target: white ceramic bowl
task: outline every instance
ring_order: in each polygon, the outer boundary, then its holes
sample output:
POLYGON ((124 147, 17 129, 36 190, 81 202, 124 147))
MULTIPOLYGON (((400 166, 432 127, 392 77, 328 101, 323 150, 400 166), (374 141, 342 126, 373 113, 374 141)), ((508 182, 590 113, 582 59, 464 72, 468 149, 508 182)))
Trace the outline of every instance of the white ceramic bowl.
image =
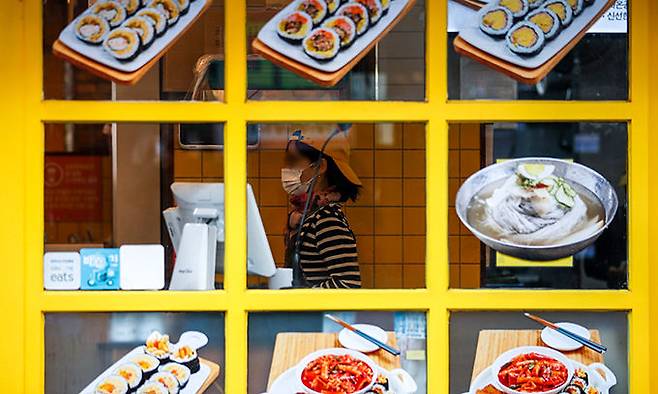
POLYGON ((534 392, 531 394, 556 394, 561 392, 568 384, 571 380, 573 376, 575 368, 571 360, 558 351, 546 347, 534 346, 525 346, 512 349, 500 355, 494 362, 491 368, 492 378, 495 388, 508 394, 530 394, 526 392, 520 392, 505 386, 499 381, 498 376, 499 371, 503 368, 503 366, 519 355, 530 353, 537 353, 554 359, 560 362, 566 366, 568 373, 567 379, 561 386, 549 391, 534 392))
POLYGON ((353 350, 342 348, 329 348, 325 349, 319 350, 309 354, 298 363, 296 373, 296 378, 298 382, 298 386, 304 393, 311 394, 322 394, 305 386, 302 382, 301 376, 303 371, 310 362, 322 356, 329 355, 348 355, 365 363, 370 367, 373 373, 373 376, 369 384, 361 390, 355 392, 352 394, 362 394, 371 389, 375 382, 377 377, 379 367, 377 365, 374 361, 362 353, 353 350))

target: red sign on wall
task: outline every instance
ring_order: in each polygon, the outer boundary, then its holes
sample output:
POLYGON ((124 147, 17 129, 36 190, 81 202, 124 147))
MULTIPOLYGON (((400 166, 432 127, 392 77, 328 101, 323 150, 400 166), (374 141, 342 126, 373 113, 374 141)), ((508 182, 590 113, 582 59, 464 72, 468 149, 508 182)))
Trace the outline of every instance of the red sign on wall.
POLYGON ((44 197, 45 211, 45 220, 50 221, 102 221, 102 164, 100 156, 46 155, 45 160, 45 193, 44 197))

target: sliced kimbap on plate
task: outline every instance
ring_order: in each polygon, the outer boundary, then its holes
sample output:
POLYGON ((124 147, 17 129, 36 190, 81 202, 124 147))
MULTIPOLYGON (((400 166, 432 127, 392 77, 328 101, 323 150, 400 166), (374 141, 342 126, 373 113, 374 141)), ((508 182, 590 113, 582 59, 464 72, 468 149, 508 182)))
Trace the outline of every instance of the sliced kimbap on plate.
POLYGON ((376 24, 381 18, 383 14, 383 8, 381 4, 380 0, 355 0, 355 2, 362 5, 367 9, 369 17, 370 23, 372 25, 376 24))
POLYGON ((480 21, 480 29, 487 34, 493 36, 504 36, 513 25, 514 18, 510 10, 506 7, 496 6, 482 13, 480 21))
POLYGON ((510 10, 515 18, 522 18, 528 13, 529 9, 529 5, 528 0, 501 0, 498 2, 498 6, 504 7, 510 10))
POLYGON ((125 363, 116 368, 113 373, 114 375, 122 377, 128 384, 130 390, 135 390, 138 386, 142 384, 143 380, 143 375, 142 370, 137 364, 131 363, 125 363))
POLYGON ((302 44, 305 53, 312 58, 322 61, 327 61, 333 59, 337 54, 340 48, 340 39, 337 33, 331 28, 320 27, 314 30, 304 39, 302 44))
POLYGON ((160 334, 158 331, 153 331, 147 339, 145 349, 146 354, 148 354, 158 359, 161 365, 167 361, 168 361, 171 353, 170 348, 169 336, 160 334))
POLYGON ((106 19, 98 15, 92 14, 83 14, 75 23, 75 34, 77 38, 88 43, 96 45, 102 43, 110 30, 110 26, 106 19))
POLYGON ((544 5, 545 8, 549 9, 555 13, 560 19, 562 26, 568 26, 571 22, 573 17, 573 13, 572 9, 569 5, 565 0, 547 0, 544 5))
POLYGON ((179 346, 172 354, 171 360, 175 362, 183 365, 190 369, 190 372, 193 374, 200 370, 200 362, 196 350, 191 347, 186 345, 179 346))
POLYGON ((191 373, 190 369, 183 365, 176 363, 172 362, 160 367, 158 371, 168 372, 175 376, 179 383, 181 390, 186 386, 189 380, 191 373))
POLYGON ((327 14, 327 5, 324 0, 298 0, 298 1, 294 8, 298 11, 302 11, 306 13, 311 16, 314 25, 319 25, 323 21, 327 14))
POLYGON ((155 8, 146 7, 138 11, 136 15, 147 18, 151 21, 154 26, 155 30, 157 36, 161 36, 166 30, 168 26, 167 18, 162 12, 155 8))
POLYGON ((108 21, 110 27, 117 27, 126 20, 127 14, 126 10, 119 2, 112 0, 102 0, 95 3, 90 9, 91 13, 102 17, 108 21))
POLYGON ((579 15, 582 11, 584 7, 584 0, 567 0, 567 1, 571 8, 573 12, 574 16, 575 16, 579 15))
POLYGON ((140 7, 140 0, 118 0, 121 5, 125 8, 128 15, 133 15, 140 7))
POLYGON ((164 14, 167 19, 168 26, 174 25, 178 20, 180 16, 180 11, 179 6, 177 0, 151 0, 147 7, 155 8, 164 14))
POLYGON ((545 0, 528 0, 529 9, 532 10, 541 7, 545 0))
POLYGON ((137 390, 137 394, 169 394, 169 390, 165 386, 158 382, 147 382, 137 390))
POLYGON ((313 28, 313 24, 311 16, 302 11, 296 11, 284 16, 277 25, 277 34, 283 39, 292 43, 300 43, 308 34, 313 28))
POLYGON ((341 16, 345 16, 351 19, 355 23, 357 35, 361 35, 365 33, 369 27, 369 20, 368 11, 365 7, 360 4, 356 3, 349 3, 344 5, 338 10, 337 15, 341 16))
POLYGON ((339 0, 324 0, 327 5, 327 15, 332 15, 336 12, 340 5, 341 1, 339 0))
POLYGON ((138 33, 132 29, 125 27, 120 27, 111 31, 107 36, 103 42, 103 47, 108 54, 121 61, 125 61, 133 59, 139 51, 140 47, 140 39, 138 33))
POLYGON ((522 21, 513 26, 506 35, 506 43, 508 48, 513 52, 520 55, 527 56, 533 55, 539 52, 542 48, 545 41, 544 34, 540 28, 533 23, 526 21, 522 21))
POLYGON ((122 26, 129 28, 135 31, 140 37, 141 43, 144 48, 148 47, 154 41, 155 37, 155 29, 152 23, 145 17, 137 16, 133 16, 126 20, 122 26))
POLYGON ((578 386, 572 385, 568 385, 562 392, 562 393, 571 394, 586 394, 585 392, 581 390, 578 386))
POLYGON ((330 28, 334 30, 338 35, 340 39, 341 48, 346 48, 350 46, 355 40, 356 36, 356 27, 353 21, 349 18, 345 16, 336 16, 329 19, 323 23, 322 27, 330 28))
POLYGON ((190 0, 177 0, 177 1, 179 8, 181 14, 186 14, 189 9, 190 4, 190 0))
POLYGON ((113 375, 102 379, 100 383, 96 386, 94 394, 126 394, 129 390, 127 381, 119 376, 113 375))
POLYGON ((546 39, 549 40, 555 37, 559 31, 561 24, 560 19, 556 13, 551 10, 547 8, 543 8, 531 12, 526 18, 526 20, 533 23, 539 27, 544 33, 546 39))
POLYGON ((157 382, 161 384, 167 388, 169 394, 176 394, 180 391, 179 382, 176 377, 172 374, 168 372, 158 372, 153 375, 150 379, 151 382, 157 382))
POLYGON ((130 358, 129 361, 139 366, 142 370, 144 380, 150 378, 157 370, 160 364, 158 360, 154 357, 147 354, 140 354, 130 358))

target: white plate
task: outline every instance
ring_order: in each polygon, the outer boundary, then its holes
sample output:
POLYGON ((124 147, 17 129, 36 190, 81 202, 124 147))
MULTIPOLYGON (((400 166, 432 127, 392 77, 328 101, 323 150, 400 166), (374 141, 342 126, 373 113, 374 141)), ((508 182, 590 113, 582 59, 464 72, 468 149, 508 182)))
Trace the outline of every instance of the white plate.
MULTIPOLYGON (((341 345, 346 348, 356 350, 365 353, 370 353, 379 349, 379 346, 361 337, 355 333, 347 329, 342 329, 338 336, 338 340, 341 345)), ((381 328, 377 326, 366 324, 356 324, 352 326, 367 334, 383 343, 386 343, 389 335, 381 328)))
POLYGON ((383 32, 390 23, 397 18, 397 17, 411 0, 392 0, 387 14, 383 16, 375 25, 370 27, 364 35, 357 37, 353 44, 349 48, 340 51, 336 57, 330 61, 322 62, 314 59, 305 54, 301 45, 294 45, 287 42, 280 38, 277 33, 277 22, 284 16, 293 11, 294 6, 294 2, 292 2, 278 13, 265 24, 258 34, 258 39, 266 45, 278 52, 298 62, 321 71, 328 72, 334 72, 339 70, 349 63, 383 32))
MULTIPOLYGON (((573 351, 581 348, 583 345, 550 328, 546 327, 541 331, 541 339, 549 347, 562 351, 573 351)), ((588 339, 592 339, 588 329, 579 325, 572 323, 568 323, 557 323, 556 325, 567 330, 588 339)))
POLYGON ((516 54, 507 48, 506 43, 504 39, 496 39, 482 32, 479 27, 479 22, 481 14, 487 11, 491 6, 485 7, 477 13, 472 15, 470 21, 466 25, 471 27, 464 28, 459 32, 459 36, 473 46, 494 56, 513 64, 523 67, 532 69, 537 68, 551 59, 579 34, 596 15, 605 7, 607 0, 596 0, 592 6, 584 7, 583 11, 578 16, 574 16, 571 24, 560 32, 553 40, 547 41, 545 46, 538 54, 528 57, 523 57, 516 54))
MULTIPOLYGON (((576 369, 583 369, 588 372, 590 384, 597 389, 598 389, 600 394, 609 394, 609 390, 617 383, 616 377, 613 372, 608 369, 605 365, 598 363, 591 364, 588 366, 577 362, 571 361, 576 369), (604 372, 605 378, 601 375, 600 371, 604 372)), ((482 389, 493 382, 494 377, 490 366, 479 374, 472 382, 468 393, 463 394, 476 394, 477 390, 482 389)))
MULTIPOLYGON (((100 383, 101 380, 110 375, 120 365, 129 361, 131 357, 144 353, 144 346, 138 346, 132 350, 99 375, 98 377, 83 389, 79 394, 93 394, 96 386, 100 383)), ((191 374, 190 378, 184 389, 179 391, 179 394, 197 394, 211 373, 210 368, 201 362, 200 369, 197 373, 191 374)), ((185 344, 193 347, 197 349, 201 348, 208 343, 208 339, 205 334, 197 331, 189 331, 182 334, 177 344, 185 344)))
POLYGON ((156 56, 190 24, 201 12, 206 4, 213 0, 197 0, 191 2, 187 13, 181 15, 177 23, 169 27, 162 36, 156 37, 154 41, 146 50, 140 51, 138 55, 132 60, 123 62, 116 59, 103 50, 102 45, 91 45, 84 42, 77 38, 74 31, 75 21, 66 26, 59 36, 59 40, 68 47, 77 52, 103 65, 125 72, 134 72, 142 67, 156 56))

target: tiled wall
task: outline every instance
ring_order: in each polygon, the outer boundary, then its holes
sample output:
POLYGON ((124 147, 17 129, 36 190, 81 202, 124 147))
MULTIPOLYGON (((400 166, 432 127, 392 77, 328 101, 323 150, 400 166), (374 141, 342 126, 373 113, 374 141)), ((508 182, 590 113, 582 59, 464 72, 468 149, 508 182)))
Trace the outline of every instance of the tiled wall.
POLYGON ((449 128, 449 247, 450 273, 450 286, 457 288, 480 288, 481 258, 481 242, 459 221, 454 207, 456 193, 461 184, 471 175, 480 169, 482 155, 480 133, 480 124, 451 124, 449 128))
MULTIPOLYGON (((425 124, 355 124, 350 133, 352 151, 351 164, 364 183, 362 194, 356 203, 348 203, 345 211, 358 240, 359 256, 364 288, 416 288, 425 287, 425 124)), ((262 125, 260 147, 248 152, 248 180, 254 189, 276 263, 282 265, 284 258, 284 234, 288 208, 287 197, 280 185, 280 169, 283 163, 284 151, 290 133, 299 128, 309 132, 335 127, 331 125, 300 125, 279 124, 275 125, 262 125)), ((222 151, 186 151, 177 146, 174 155, 174 176, 177 181, 220 181, 223 176, 222 151)))

